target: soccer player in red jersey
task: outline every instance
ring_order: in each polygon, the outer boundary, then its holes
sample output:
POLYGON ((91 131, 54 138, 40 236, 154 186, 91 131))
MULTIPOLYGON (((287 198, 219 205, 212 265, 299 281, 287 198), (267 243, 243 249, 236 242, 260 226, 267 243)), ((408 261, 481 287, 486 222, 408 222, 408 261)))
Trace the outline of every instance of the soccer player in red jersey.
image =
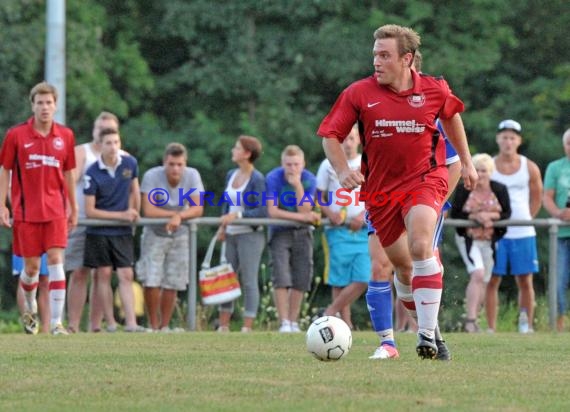
POLYGON ((341 93, 330 112, 322 121, 317 134, 322 137, 326 155, 335 169, 344 188, 353 189, 360 185, 370 218, 401 283, 411 285, 418 317, 418 341, 416 349, 420 358, 436 358, 437 352, 434 336, 442 289, 442 270, 433 252, 433 241, 436 222, 448 190, 444 141, 436 131, 435 120, 439 118, 462 163, 461 173, 467 190, 476 183, 477 175, 472 163, 460 114, 464 107, 460 99, 454 96, 445 80, 421 74, 411 69, 415 51, 420 47, 420 36, 412 29, 395 25, 385 25, 375 31, 373 53, 374 75, 351 84, 341 93), (357 121, 362 135, 363 154, 361 171, 353 171, 349 167, 340 143, 357 121), (386 202, 376 194, 387 194, 394 200, 386 202))
POLYGON ((65 302, 66 284, 63 263, 63 252, 67 242, 68 229, 76 227, 78 218, 73 173, 75 166, 74 146, 75 140, 72 130, 54 121, 54 117, 57 107, 57 90, 50 84, 43 82, 34 86, 30 93, 31 108, 34 115, 27 121, 9 129, 3 142, 0 157, 1 170, 0 175, 0 217, 2 226, 11 227, 9 211, 6 204, 11 170, 11 200, 13 219, 13 248, 16 255, 24 257, 24 269, 20 276, 19 286, 24 290, 27 309, 22 318, 26 332, 34 335, 38 331, 36 295, 41 255, 46 252, 48 256, 49 288, 51 313, 50 328, 53 335, 68 334, 62 324, 62 319, 65 302))

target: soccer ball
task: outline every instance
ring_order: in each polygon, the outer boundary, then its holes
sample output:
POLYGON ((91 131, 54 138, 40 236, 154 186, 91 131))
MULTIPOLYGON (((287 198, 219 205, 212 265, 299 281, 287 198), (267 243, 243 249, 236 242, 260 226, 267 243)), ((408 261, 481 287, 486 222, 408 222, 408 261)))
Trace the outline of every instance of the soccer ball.
POLYGON ((308 329, 306 335, 306 339, 307 351, 316 358, 322 361, 333 361, 341 359, 348 354, 352 344, 352 338, 351 331, 347 324, 342 319, 332 316, 324 316, 315 320, 308 329))

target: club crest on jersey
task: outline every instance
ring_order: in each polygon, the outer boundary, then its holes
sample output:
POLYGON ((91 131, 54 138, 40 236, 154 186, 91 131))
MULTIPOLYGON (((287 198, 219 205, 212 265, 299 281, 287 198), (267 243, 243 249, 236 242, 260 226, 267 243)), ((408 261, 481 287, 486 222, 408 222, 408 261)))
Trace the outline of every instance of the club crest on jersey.
POLYGON ((408 101, 409 105, 415 108, 417 108, 422 107, 425 103, 425 96, 422 92, 422 94, 414 94, 408 97, 408 101))
POLYGON ((128 169, 124 169, 122 172, 122 174, 123 178, 128 179, 132 178, 133 173, 132 170, 128 169))
POLYGON ((64 147, 64 142, 62 138, 58 136, 55 136, 53 140, 53 145, 54 149, 58 150, 62 150, 64 147))

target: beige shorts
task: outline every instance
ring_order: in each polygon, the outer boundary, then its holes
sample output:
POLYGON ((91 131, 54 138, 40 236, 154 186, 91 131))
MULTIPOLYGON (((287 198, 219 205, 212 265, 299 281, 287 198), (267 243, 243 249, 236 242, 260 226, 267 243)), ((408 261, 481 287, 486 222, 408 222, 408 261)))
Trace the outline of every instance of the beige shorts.
POLYGON ((182 291, 187 289, 189 274, 189 234, 176 237, 168 236, 167 237, 157 236, 152 230, 145 228, 141 238, 141 249, 140 258, 136 265, 136 275, 138 280, 142 283, 144 287, 158 287, 166 289, 182 291))
POLYGON ((483 240, 473 240, 473 242, 468 257, 465 238, 456 234, 455 238, 458 249, 469 274, 470 274, 476 270, 483 270, 484 274, 484 282, 488 283, 491 279, 494 262, 492 245, 491 241, 483 240))

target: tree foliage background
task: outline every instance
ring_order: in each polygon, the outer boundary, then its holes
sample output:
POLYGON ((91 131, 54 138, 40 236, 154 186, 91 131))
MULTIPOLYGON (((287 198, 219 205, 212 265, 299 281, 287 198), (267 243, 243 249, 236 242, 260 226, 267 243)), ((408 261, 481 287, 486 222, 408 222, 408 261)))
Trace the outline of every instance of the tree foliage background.
MULTIPOLYGON (((230 150, 237 135, 244 133, 258 136, 264 144, 264 153, 257 166, 264 173, 279 164, 279 153, 286 144, 297 143, 305 150, 308 168, 315 172, 324 155, 315 131, 338 94, 349 83, 372 73, 372 32, 386 22, 411 26, 422 35, 423 72, 445 76, 456 94, 466 102, 464 120, 472 151, 495 153, 495 126, 503 118, 515 118, 523 124, 525 141, 523 150, 544 169, 548 162, 562 155, 560 136, 570 125, 570 38, 565 31, 570 25, 570 10, 567 1, 505 0, 464 0, 435 2, 419 0, 362 0, 233 0, 221 3, 204 0, 170 0, 162 3, 139 0, 87 0, 67 2, 67 122, 76 132, 78 142, 90 141, 92 121, 101 110, 116 112, 122 120, 123 146, 139 159, 142 172, 159 163, 165 144, 174 140, 185 144, 190 150, 190 164, 200 170, 207 190, 222 191, 224 173, 231 167, 230 150)), ((32 85, 43 79, 45 47, 45 2, 41 0, 5 0, 0 3, 0 73, 0 128, 4 130, 31 115, 27 94, 32 85)), ((9 256, 10 234, 2 230, 2 250, 9 256)), ((207 208, 208 215, 218 215, 218 208, 207 208)))

